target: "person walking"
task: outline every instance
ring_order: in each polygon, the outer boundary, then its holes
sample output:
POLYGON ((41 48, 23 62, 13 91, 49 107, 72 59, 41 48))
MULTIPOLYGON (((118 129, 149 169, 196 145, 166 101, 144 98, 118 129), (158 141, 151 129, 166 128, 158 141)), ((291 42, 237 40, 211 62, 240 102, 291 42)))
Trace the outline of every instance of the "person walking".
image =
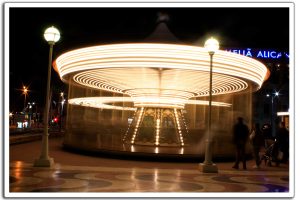
POLYGON ((277 130, 276 140, 278 144, 278 150, 276 153, 276 166, 279 166, 280 161, 284 163, 285 163, 288 161, 289 153, 289 132, 286 128, 285 126, 285 122, 280 122, 278 132, 277 130), (279 151, 282 152, 283 156, 279 156, 279 151))
POLYGON ((245 170, 247 169, 246 164, 246 158, 245 151, 246 143, 248 139, 249 135, 249 130, 247 126, 243 123, 243 119, 242 117, 238 117, 237 119, 237 123, 234 125, 233 130, 233 142, 236 148, 236 160, 234 166, 233 164, 233 168, 238 169, 239 169, 239 162, 242 161, 243 165, 243 169, 245 170))
POLYGON ((259 123, 255 123, 255 124, 252 129, 250 136, 250 142, 252 145, 253 153, 255 161, 256 164, 252 167, 256 169, 260 168, 261 160, 259 153, 261 148, 264 147, 264 137, 262 131, 261 132, 259 123))

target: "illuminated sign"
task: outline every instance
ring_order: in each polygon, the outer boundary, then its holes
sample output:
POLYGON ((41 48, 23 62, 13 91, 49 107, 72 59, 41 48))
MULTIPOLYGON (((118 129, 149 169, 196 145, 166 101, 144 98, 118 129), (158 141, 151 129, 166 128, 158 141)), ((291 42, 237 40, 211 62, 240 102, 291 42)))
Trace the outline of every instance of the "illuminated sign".
POLYGON ((280 59, 284 57, 285 58, 289 59, 289 53, 287 52, 274 50, 256 49, 249 48, 243 49, 239 49, 235 48, 233 49, 225 49, 225 51, 242 55, 249 57, 261 59, 280 59))

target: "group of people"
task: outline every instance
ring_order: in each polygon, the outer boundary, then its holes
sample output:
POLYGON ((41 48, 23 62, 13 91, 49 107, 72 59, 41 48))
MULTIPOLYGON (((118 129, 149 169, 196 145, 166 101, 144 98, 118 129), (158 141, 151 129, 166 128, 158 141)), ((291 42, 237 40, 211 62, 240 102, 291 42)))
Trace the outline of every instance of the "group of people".
MULTIPOLYGON (((265 141, 265 137, 260 127, 259 123, 254 123, 252 128, 250 131, 247 125, 243 123, 243 118, 238 116, 236 123, 233 128, 233 143, 236 148, 236 160, 232 168, 239 169, 239 163, 242 162, 244 171, 247 169, 246 160, 246 145, 249 140, 252 146, 254 161, 255 159, 255 164, 252 168, 259 168, 261 163, 261 158, 259 154, 262 148, 267 148, 265 141)), ((278 166, 280 161, 277 157, 279 152, 283 154, 282 159, 281 157, 281 162, 287 162, 288 158, 289 148, 288 143, 289 145, 289 132, 285 127, 285 123, 282 121, 276 135, 275 142, 276 144, 273 149, 274 153, 272 156, 276 157, 276 165, 278 166)))

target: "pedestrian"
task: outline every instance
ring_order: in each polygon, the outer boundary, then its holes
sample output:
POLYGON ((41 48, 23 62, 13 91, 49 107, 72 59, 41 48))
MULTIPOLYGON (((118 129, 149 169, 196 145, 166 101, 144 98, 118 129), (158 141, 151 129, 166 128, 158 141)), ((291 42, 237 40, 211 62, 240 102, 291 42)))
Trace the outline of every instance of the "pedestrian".
POLYGON ((259 168, 260 168, 261 160, 259 153, 262 147, 264 147, 264 137, 262 131, 261 132, 259 123, 255 123, 251 131, 250 137, 250 142, 252 146, 254 159, 256 164, 252 167, 256 169, 259 168))
POLYGON ((262 131, 263 137, 264 135, 265 147, 266 149, 269 148, 270 145, 274 143, 274 139, 275 139, 272 135, 271 125, 269 123, 265 123, 262 127, 261 129, 262 131))
POLYGON ((242 117, 238 117, 237 119, 237 123, 234 125, 233 130, 233 142, 236 148, 236 160, 234 166, 233 164, 233 168, 238 169, 239 169, 239 162, 242 161, 243 165, 243 169, 246 170, 246 158, 245 151, 246 143, 248 139, 249 135, 249 130, 247 126, 243 123, 243 119, 242 117))
POLYGON ((286 163, 288 159, 289 155, 289 132, 286 128, 285 126, 285 122, 280 122, 280 126, 277 132, 276 137, 276 141, 278 144, 278 151, 276 157, 276 165, 279 166, 279 162, 281 161, 284 163, 286 163), (279 155, 282 154, 282 156, 279 155))

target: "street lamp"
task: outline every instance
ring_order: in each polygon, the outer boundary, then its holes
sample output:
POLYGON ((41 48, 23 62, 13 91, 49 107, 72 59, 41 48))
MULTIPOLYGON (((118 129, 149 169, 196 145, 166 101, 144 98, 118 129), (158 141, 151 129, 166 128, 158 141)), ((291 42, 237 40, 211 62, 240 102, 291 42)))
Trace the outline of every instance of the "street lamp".
POLYGON ((34 166, 39 167, 51 167, 54 163, 54 162, 53 158, 50 158, 48 154, 48 118, 50 103, 49 105, 50 99, 49 100, 50 95, 50 91, 51 71, 52 57, 53 47, 56 41, 57 42, 60 38, 60 34, 58 30, 53 26, 51 27, 46 29, 44 33, 44 37, 50 46, 49 56, 48 73, 47 83, 46 94, 46 98, 45 102, 46 102, 45 106, 44 115, 44 130, 42 142, 42 146, 40 158, 35 160, 34 166))
POLYGON ((35 102, 28 102, 28 107, 27 105, 28 109, 29 123, 29 125, 30 129, 32 125, 31 120, 33 119, 32 115, 33 117, 33 107, 35 104, 35 102))
POLYGON ((206 141, 205 158, 204 162, 200 164, 200 170, 205 173, 217 173, 218 169, 216 165, 212 161, 212 149, 211 130, 211 114, 212 94, 212 76, 213 60, 213 56, 215 52, 219 49, 219 42, 215 39, 211 37, 211 38, 206 41, 204 46, 207 50, 209 54, 210 58, 210 70, 209 89, 209 104, 208 123, 208 129, 206 141))
POLYGON ((10 126, 13 125, 13 113, 11 111, 9 114, 9 124, 10 126))
POLYGON ((275 135, 274 131, 275 133, 274 118, 274 98, 279 96, 279 92, 275 91, 275 92, 270 95, 270 94, 265 95, 268 97, 271 97, 271 122, 270 120, 271 126, 272 136, 276 136, 275 135))
POLYGON ((24 85, 23 87, 24 101, 24 108, 25 110, 26 102, 26 97, 28 93, 28 87, 27 89, 24 85))
POLYGON ((61 100, 60 115, 60 121, 59 132, 61 132, 63 120, 63 109, 65 101, 64 96, 64 92, 61 92, 60 94, 61 100))

